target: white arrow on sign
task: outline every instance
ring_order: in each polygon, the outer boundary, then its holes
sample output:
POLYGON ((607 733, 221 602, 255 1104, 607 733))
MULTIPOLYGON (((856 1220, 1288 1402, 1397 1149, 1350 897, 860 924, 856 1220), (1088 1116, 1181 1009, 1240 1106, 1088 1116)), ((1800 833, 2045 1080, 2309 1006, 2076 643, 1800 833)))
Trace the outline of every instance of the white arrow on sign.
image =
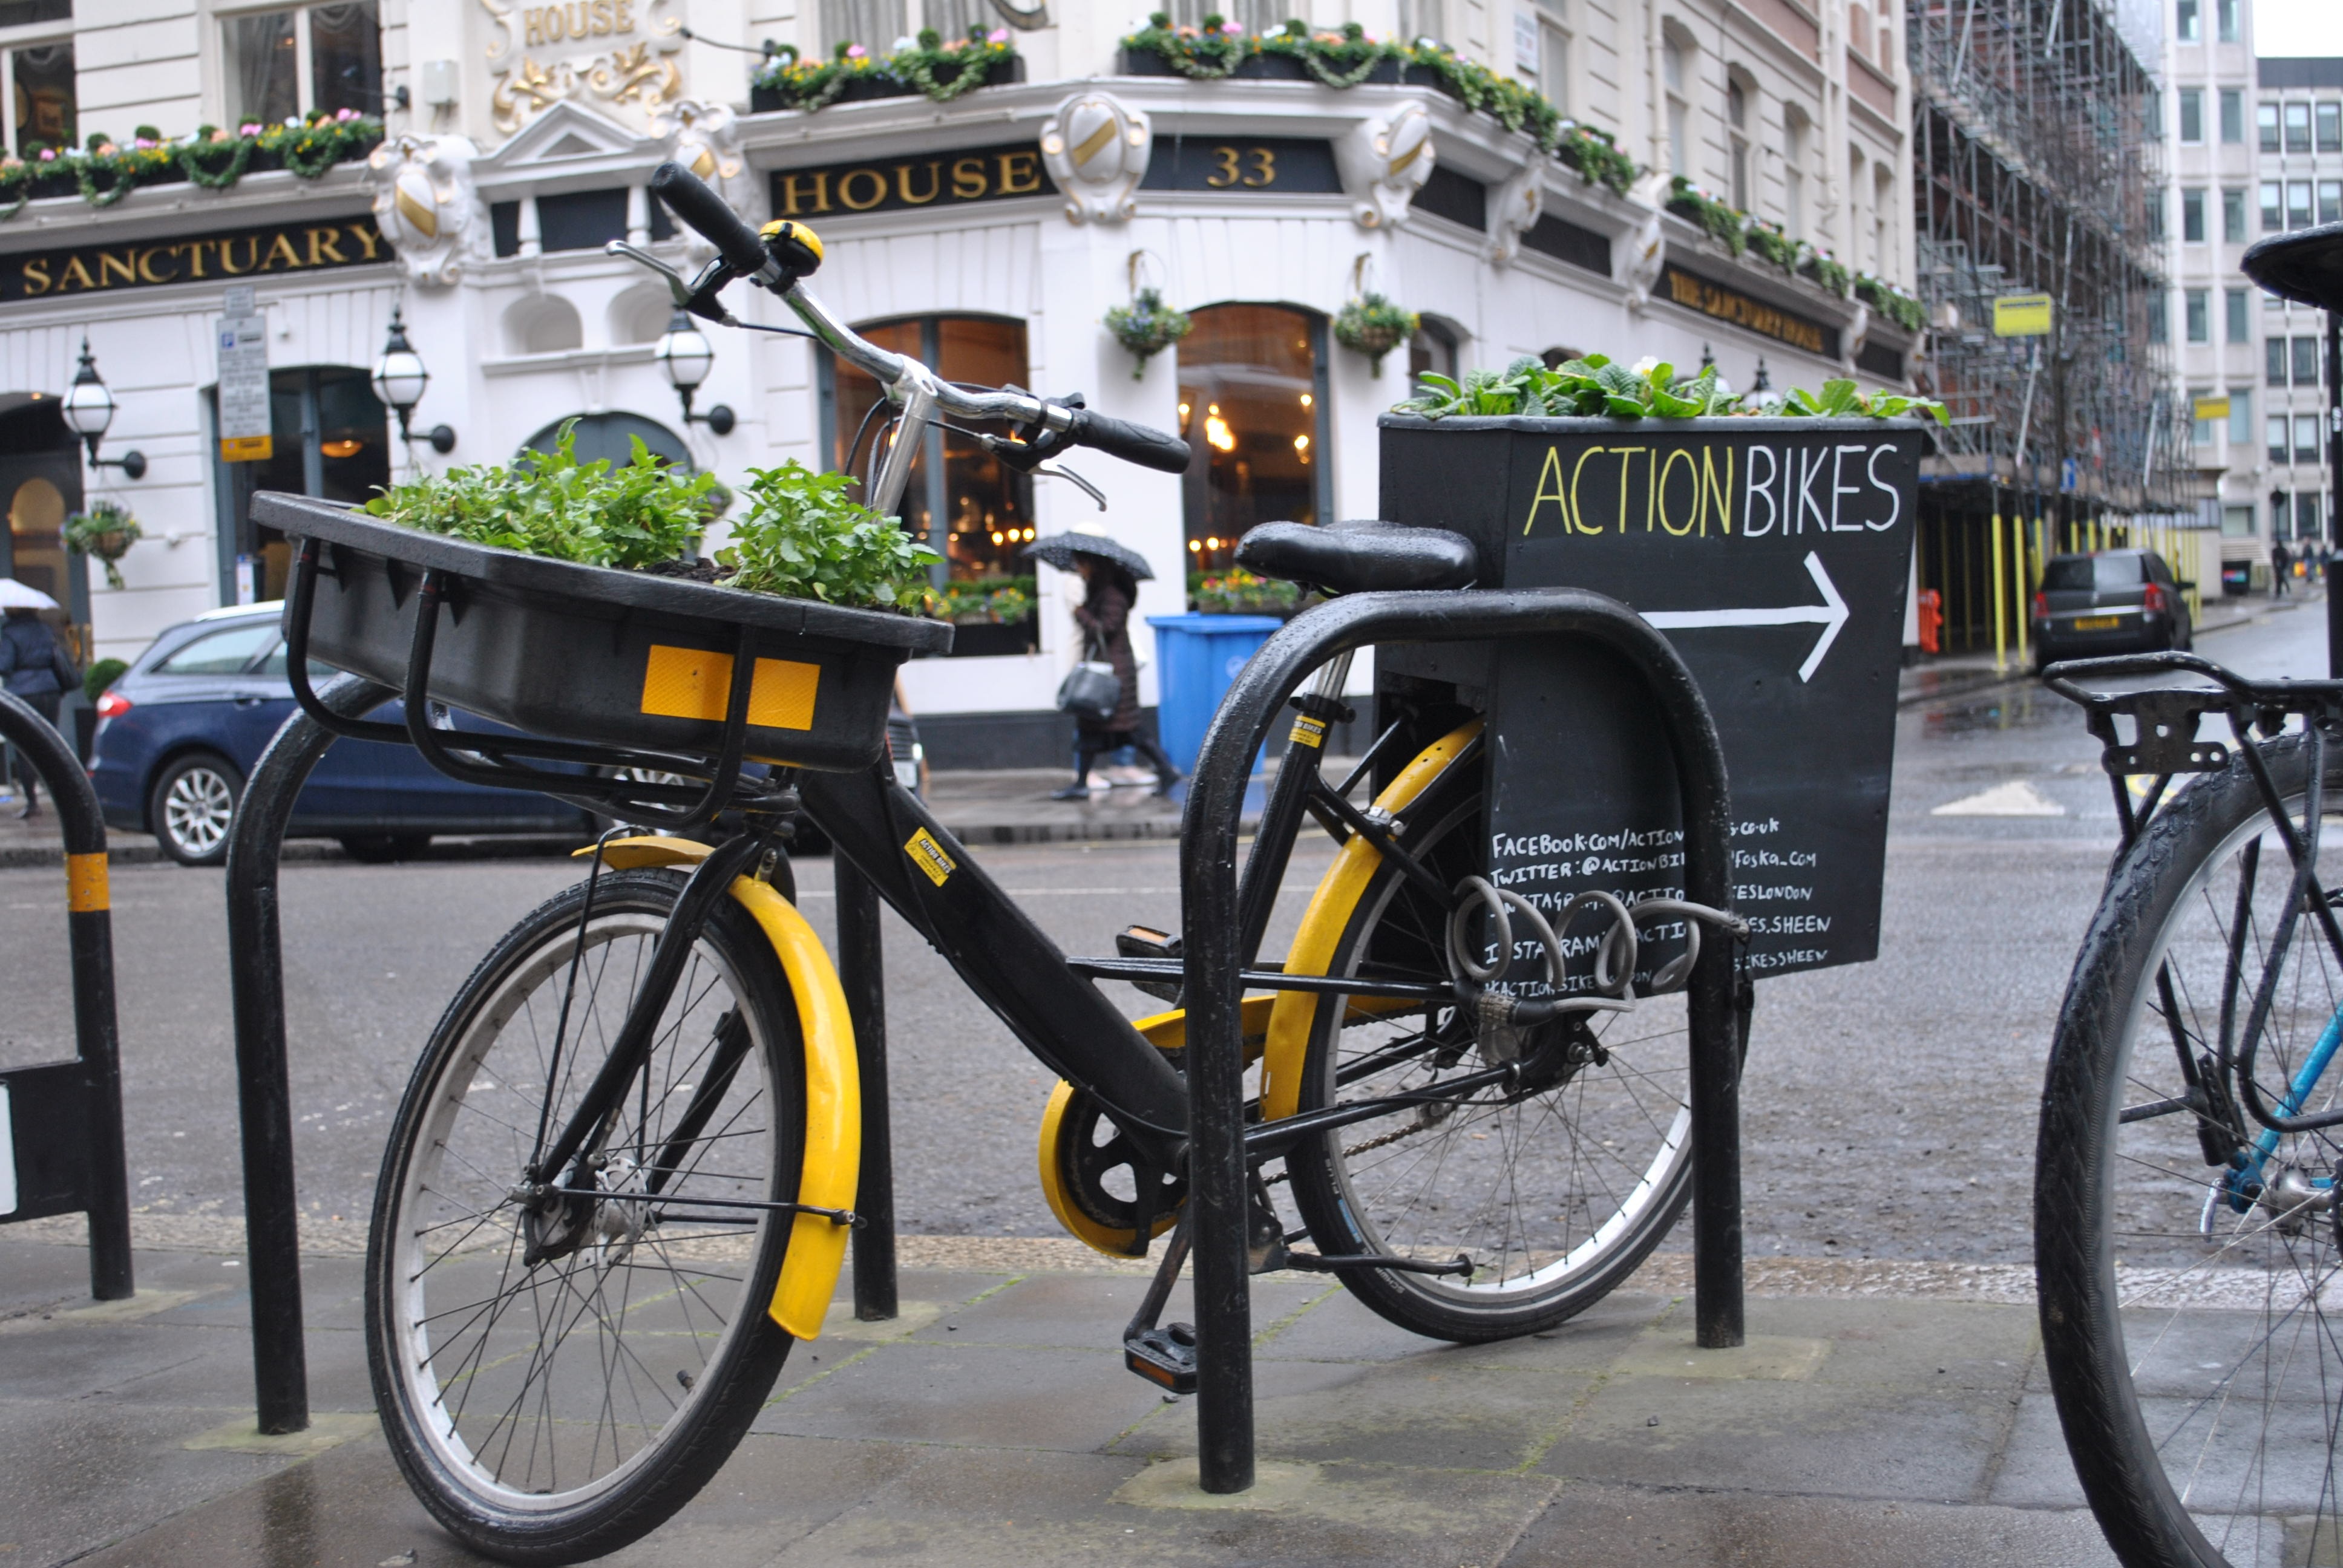
POLYGON ((1802 682, 1807 682, 1849 617, 1850 610, 1826 573, 1816 553, 1808 551, 1804 562, 1825 602, 1821 605, 1764 608, 1645 612, 1644 617, 1653 627, 1663 629, 1732 627, 1761 627, 1809 623, 1819 624, 1825 628, 1797 672, 1802 682))

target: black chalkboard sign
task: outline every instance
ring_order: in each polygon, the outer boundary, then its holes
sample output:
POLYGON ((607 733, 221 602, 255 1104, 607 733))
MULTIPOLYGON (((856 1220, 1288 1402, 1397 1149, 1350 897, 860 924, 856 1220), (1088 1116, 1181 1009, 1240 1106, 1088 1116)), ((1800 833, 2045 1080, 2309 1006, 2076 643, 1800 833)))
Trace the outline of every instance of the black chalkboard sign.
MULTIPOLYGON (((1750 960, 1760 975, 1867 960, 1876 955, 1897 683, 1922 433, 1910 422, 1724 419, 1682 422, 1391 418, 1383 430, 1383 511, 1392 520, 1452 528, 1476 539, 1486 586, 1581 586, 1623 598, 1666 633, 1701 685, 1720 731, 1734 800, 1735 907, 1756 928, 1750 960)), ((1396 650, 1382 668, 1459 681, 1491 711, 1490 877, 1550 910, 1580 890, 1598 887, 1625 900, 1682 893, 1682 841, 1672 763, 1641 682, 1616 657, 1590 647, 1546 641, 1453 650, 1396 650)), ((1681 932, 1654 927, 1644 970, 1681 950, 1681 932)))

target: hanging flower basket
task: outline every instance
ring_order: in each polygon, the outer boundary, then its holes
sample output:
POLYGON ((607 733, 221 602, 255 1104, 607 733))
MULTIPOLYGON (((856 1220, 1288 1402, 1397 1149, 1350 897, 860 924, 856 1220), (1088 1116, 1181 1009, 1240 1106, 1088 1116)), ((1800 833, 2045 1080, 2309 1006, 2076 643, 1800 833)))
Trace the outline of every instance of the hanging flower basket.
POLYGON ((85 512, 68 516, 63 528, 64 542, 76 554, 98 558, 104 567, 110 588, 119 590, 126 585, 116 565, 143 533, 133 515, 111 500, 99 500, 85 512))
POLYGON ((1380 377, 1383 357, 1412 337, 1419 327, 1419 316, 1390 301, 1379 294, 1370 292, 1346 305, 1333 321, 1333 335, 1342 347, 1369 357, 1374 376, 1380 377))
POLYGON ((1107 328, 1135 359, 1134 380, 1144 378, 1148 359, 1184 337, 1192 330, 1192 319, 1185 313, 1164 306, 1159 289, 1145 288, 1139 290, 1131 305, 1109 308, 1103 320, 1107 328))

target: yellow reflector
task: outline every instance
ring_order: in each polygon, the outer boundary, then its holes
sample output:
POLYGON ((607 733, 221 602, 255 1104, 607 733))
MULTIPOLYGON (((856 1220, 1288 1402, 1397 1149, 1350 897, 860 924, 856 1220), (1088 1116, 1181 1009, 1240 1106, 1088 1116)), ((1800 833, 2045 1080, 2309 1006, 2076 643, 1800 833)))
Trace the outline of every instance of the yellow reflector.
MULTIPOLYGON (((652 645, 647 661, 640 711, 654 716, 722 721, 726 715, 733 670, 733 656, 715 651, 652 645)), ((820 668, 818 664, 759 658, 752 679, 748 718, 753 727, 809 731, 812 727, 820 668)))
POLYGON ((69 913, 100 912, 110 909, 108 865, 107 856, 102 852, 68 854, 66 858, 68 905, 69 913))

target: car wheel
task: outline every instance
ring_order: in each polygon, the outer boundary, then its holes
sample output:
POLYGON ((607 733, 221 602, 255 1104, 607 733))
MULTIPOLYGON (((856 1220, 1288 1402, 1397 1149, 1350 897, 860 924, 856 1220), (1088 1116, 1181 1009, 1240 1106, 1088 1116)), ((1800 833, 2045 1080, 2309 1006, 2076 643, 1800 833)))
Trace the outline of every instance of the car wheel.
POLYGON ((343 835, 338 841, 349 858, 365 864, 389 864, 418 856, 430 844, 430 834, 380 833, 343 835))
POLYGON ((186 866, 214 866, 226 859, 229 831, 245 781, 236 766, 214 752, 196 752, 177 758, 156 778, 148 799, 148 823, 166 856, 186 866))

